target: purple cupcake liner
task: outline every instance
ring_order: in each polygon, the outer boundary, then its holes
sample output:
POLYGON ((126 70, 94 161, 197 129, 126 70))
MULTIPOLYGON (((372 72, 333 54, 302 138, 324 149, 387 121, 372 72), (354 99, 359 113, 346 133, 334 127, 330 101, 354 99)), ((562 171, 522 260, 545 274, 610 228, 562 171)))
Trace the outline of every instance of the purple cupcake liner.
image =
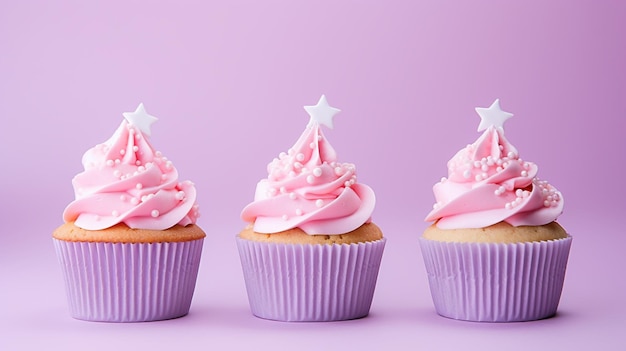
POLYGON ((336 321, 360 318, 369 314, 386 238, 371 242, 353 244, 311 245, 262 243, 236 237, 251 311, 255 316, 266 319, 282 321, 336 321))
POLYGON ((184 316, 189 310, 195 286, 201 255, 203 239, 183 242, 157 243, 118 243, 72 242, 53 239, 56 252, 62 268, 71 316, 80 320, 111 322, 137 322, 163 320, 184 316))
POLYGON ((537 242, 506 244, 484 243, 461 243, 441 242, 420 238, 420 245, 428 277, 433 303, 438 314, 450 318, 469 321, 502 322, 529 321, 551 317, 556 313, 562 290, 572 237, 562 239, 537 242))

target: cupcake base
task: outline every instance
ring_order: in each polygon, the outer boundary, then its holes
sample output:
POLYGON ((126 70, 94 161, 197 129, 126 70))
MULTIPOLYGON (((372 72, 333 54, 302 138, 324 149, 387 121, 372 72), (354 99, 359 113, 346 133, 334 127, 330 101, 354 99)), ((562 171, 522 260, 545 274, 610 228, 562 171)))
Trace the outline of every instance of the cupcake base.
POLYGON ((350 244, 314 245, 267 243, 248 240, 237 237, 236 239, 242 265, 245 282, 251 310, 254 315, 261 318, 280 321, 298 321, 307 322, 336 321, 360 318, 366 316, 369 312, 373 296, 386 238, 375 241, 350 244))
POLYGON ((154 321, 181 317, 188 313, 195 286, 202 249, 203 239, 177 242, 151 243, 124 243, 78 242, 66 241, 53 238, 55 248, 63 273, 71 317, 83 320, 109 322, 135 322, 154 321))
POLYGON ((466 243, 444 242, 420 238, 420 245, 428 277, 432 297, 437 313, 445 317, 462 320, 485 322, 509 322, 537 320, 553 316, 556 313, 562 290, 572 237, 562 239, 536 242, 501 244, 503 243, 466 243))

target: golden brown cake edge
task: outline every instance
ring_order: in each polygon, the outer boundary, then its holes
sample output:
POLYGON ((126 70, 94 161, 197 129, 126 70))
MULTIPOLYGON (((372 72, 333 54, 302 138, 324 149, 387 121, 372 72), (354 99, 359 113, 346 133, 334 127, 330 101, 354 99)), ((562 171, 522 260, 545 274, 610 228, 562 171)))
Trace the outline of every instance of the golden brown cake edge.
POLYGON ((75 225, 74 222, 67 222, 55 229, 52 235, 55 239, 74 242, 99 242, 122 243, 146 243, 169 242, 179 242, 190 241, 204 238, 206 235, 200 227, 194 224, 186 226, 176 225, 165 230, 135 229, 128 227, 125 223, 120 223, 112 227, 101 230, 86 230, 75 225))
POLYGON ((532 242, 562 239, 568 236, 567 232, 556 221, 547 224, 538 226, 519 226, 515 227, 505 222, 500 222, 490 226, 482 228, 441 229, 434 223, 424 231, 423 236, 426 239, 445 242, 473 242, 496 243, 509 243, 532 242))
POLYGON ((376 241, 383 238, 382 230, 375 224, 371 222, 364 224, 358 228, 348 233, 335 235, 310 235, 299 228, 294 228, 283 232, 267 234, 254 232, 252 223, 243 229, 237 236, 243 239, 260 242, 274 243, 295 244, 349 244, 376 241))

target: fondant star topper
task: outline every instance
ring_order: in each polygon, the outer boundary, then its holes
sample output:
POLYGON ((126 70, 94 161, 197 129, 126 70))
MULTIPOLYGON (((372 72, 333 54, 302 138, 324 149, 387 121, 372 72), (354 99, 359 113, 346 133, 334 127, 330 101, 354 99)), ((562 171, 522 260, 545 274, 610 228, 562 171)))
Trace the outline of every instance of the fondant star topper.
POLYGON ((147 113, 142 102, 134 112, 124 112, 123 114, 124 118, 128 121, 128 123, 138 128, 144 135, 150 136, 151 132, 150 128, 152 124, 158 120, 157 118, 147 113))
POLYGON ((322 95, 318 102, 315 106, 304 106, 304 108, 310 116, 309 125, 316 123, 324 125, 333 130, 333 118, 336 114, 340 112, 341 110, 330 106, 327 101, 325 95, 322 95))
POLYGON ((475 108, 476 112, 480 115, 481 121, 478 127, 478 132, 482 131, 488 128, 492 125, 499 129, 503 130, 503 126, 505 121, 513 116, 513 114, 508 112, 503 111, 500 106, 499 99, 496 99, 489 108, 481 108, 479 107, 475 108))

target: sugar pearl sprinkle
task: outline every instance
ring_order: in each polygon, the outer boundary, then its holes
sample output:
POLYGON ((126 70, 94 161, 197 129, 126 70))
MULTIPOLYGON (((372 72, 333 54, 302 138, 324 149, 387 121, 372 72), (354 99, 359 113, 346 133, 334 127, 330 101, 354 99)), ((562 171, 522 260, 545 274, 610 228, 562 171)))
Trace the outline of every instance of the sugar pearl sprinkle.
POLYGON ((281 197, 293 202, 292 209, 279 215, 285 222, 323 208, 333 201, 333 197, 314 195, 319 193, 328 194, 337 194, 357 183, 356 170, 354 164, 325 161, 319 157, 324 155, 317 150, 324 141, 322 136, 318 134, 306 142, 279 154, 267 166, 268 173, 265 194, 266 198, 281 197), (330 185, 332 189, 327 189, 330 185))
MULTIPOLYGON (((478 159, 472 159, 471 156, 476 154, 476 150, 472 144, 468 144, 463 151, 458 153, 448 164, 448 168, 449 176, 441 178, 440 183, 448 182, 449 177, 455 177, 455 181, 475 181, 477 182, 486 181, 495 175, 508 169, 514 165, 521 168, 517 177, 522 178, 534 177, 534 166, 532 162, 525 161, 520 158, 518 153, 513 151, 507 151, 504 145, 498 145, 501 152, 498 158, 491 155, 478 159)), ((507 200, 504 204, 504 208, 512 210, 517 208, 527 201, 533 191, 539 191, 542 198, 544 207, 557 207, 562 200, 560 194, 556 189, 546 182, 536 179, 532 179, 532 190, 530 188, 520 189, 508 189, 503 185, 499 185, 494 191, 494 195, 500 197, 506 196, 507 200)), ((433 209, 441 208, 446 203, 438 202, 433 205, 433 209)), ((513 173, 511 177, 516 177, 513 173)))
MULTIPOLYGON (((469 155, 474 155, 475 151, 474 145, 468 144, 465 149, 449 162, 448 169, 450 175, 457 173, 462 175, 464 179, 480 182, 486 180, 494 175, 503 171, 514 162, 519 163, 523 169, 520 174, 521 177, 528 177, 532 164, 528 162, 523 161, 516 152, 510 151, 500 157, 495 157, 491 155, 484 157, 479 160, 470 159, 469 155)), ((502 153, 506 150, 503 145, 499 145, 499 148, 502 153)))
POLYGON ((560 195, 557 190, 546 181, 543 181, 535 179, 534 182, 535 186, 538 186, 540 190, 543 197, 544 201, 543 203, 545 207, 554 207, 558 206, 561 199, 560 195))

